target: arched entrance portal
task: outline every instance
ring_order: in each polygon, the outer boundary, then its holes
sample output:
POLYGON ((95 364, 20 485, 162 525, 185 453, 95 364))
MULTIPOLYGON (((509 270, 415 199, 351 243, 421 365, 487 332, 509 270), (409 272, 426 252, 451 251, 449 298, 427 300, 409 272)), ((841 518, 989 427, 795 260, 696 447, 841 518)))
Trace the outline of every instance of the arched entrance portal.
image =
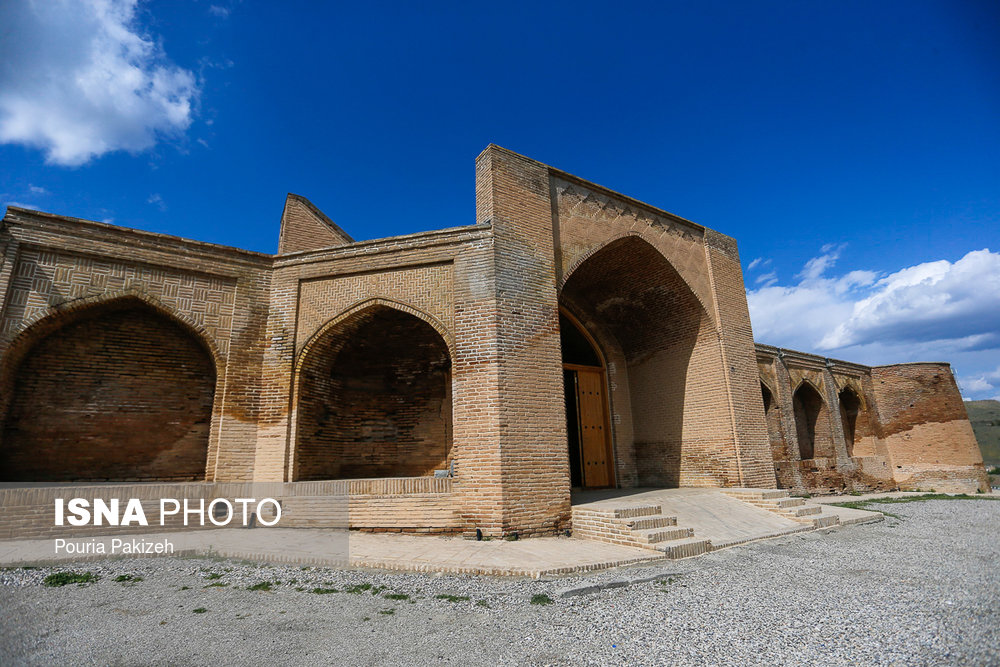
POLYGON ((297 424, 294 480, 317 480, 426 476, 449 466, 452 436, 451 360, 446 342, 433 326, 414 315, 380 303, 352 315, 326 331, 305 349, 300 367, 297 394, 297 424))
POLYGON ((560 312, 560 333, 564 378, 569 456, 572 486, 595 488, 614 486, 614 460, 611 443, 606 374, 603 358, 585 331, 566 312, 560 312))
POLYGON ((0 481, 30 482, 101 481, 173 481, 205 479, 216 376, 214 359, 204 344, 187 327, 139 300, 124 299, 79 310, 64 320, 43 321, 27 332, 25 347, 19 349, 19 363, 5 359, 4 392, 10 391, 0 441, 0 481))
MULTIPOLYGON (((561 310, 572 317, 574 327, 562 324, 564 362, 572 362, 565 356, 572 342, 566 336, 582 336, 600 360, 600 367, 607 379, 592 384, 602 390, 602 409, 612 416, 602 429, 614 458, 607 473, 606 485, 676 487, 684 483, 703 485, 726 483, 731 473, 725 466, 733 457, 718 444, 717 425, 730 421, 724 386, 712 380, 713 373, 693 369, 720 368, 718 337, 704 308, 680 274, 660 251, 638 236, 629 236, 609 242, 576 267, 566 278, 558 299, 561 310)), ((577 369, 574 381, 588 378, 577 369)))

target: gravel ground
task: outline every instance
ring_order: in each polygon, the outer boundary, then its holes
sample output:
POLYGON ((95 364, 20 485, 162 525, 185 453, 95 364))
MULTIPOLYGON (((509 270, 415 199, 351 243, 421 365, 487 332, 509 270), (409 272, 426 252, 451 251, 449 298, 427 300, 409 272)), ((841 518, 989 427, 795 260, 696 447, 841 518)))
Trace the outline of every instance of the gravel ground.
POLYGON ((538 581, 262 566, 212 559, 144 559, 92 562, 73 567, 0 571, 0 664, 351 664, 450 664, 1000 665, 1000 574, 996 533, 1000 523, 1000 501, 930 501, 883 506, 901 517, 874 524, 808 533, 737 547, 698 558, 574 577, 538 581), (53 588, 40 585, 45 575, 61 570, 89 571, 102 577, 96 583, 53 588), (259 582, 281 582, 268 590, 246 590, 259 582), (545 594, 552 604, 530 604, 533 596, 545 594), (142 577, 141 581, 115 582, 120 575, 142 577))

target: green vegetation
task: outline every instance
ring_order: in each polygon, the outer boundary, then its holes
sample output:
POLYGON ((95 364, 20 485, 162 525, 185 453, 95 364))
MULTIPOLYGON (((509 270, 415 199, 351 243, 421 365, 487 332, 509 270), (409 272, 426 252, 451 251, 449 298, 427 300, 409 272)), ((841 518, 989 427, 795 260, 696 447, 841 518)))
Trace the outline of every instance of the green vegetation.
POLYGON ((984 459, 986 466, 994 468, 989 474, 1000 474, 1000 401, 994 400, 982 400, 978 401, 966 401, 965 406, 984 459))
POLYGON ((467 601, 471 599, 467 596, 459 596, 448 594, 440 594, 435 596, 435 598, 440 600, 444 600, 451 603, 455 603, 467 601))
POLYGON ((395 609, 385 609, 379 611, 379 614, 386 615, 392 615, 395 613, 395 609))
POLYGON ((124 574, 120 575, 113 580, 116 582, 123 582, 121 583, 130 582, 139 582, 143 581, 143 577, 135 575, 124 574))
POLYGON ((219 579, 223 576, 222 575, 218 573, 212 572, 206 577, 206 580, 214 580, 219 579))
POLYGON ((488 603, 484 600, 480 600, 478 601, 477 601, 475 606, 489 609, 490 607, 488 603))
POLYGON ((203 607, 198 607, 200 608, 192 609, 193 613, 200 614, 205 613, 209 610, 203 607))
POLYGON ((277 581, 273 582, 263 581, 248 587, 247 590, 254 591, 270 591, 274 585, 278 585, 281 583, 277 581))
POLYGON ((398 593, 391 593, 384 596, 385 599, 402 601, 409 600, 410 596, 408 594, 398 593))
POLYGON ((372 589, 372 584, 368 583, 363 583, 349 586, 344 589, 345 592, 352 594, 360 594, 364 592, 368 591, 372 589))
POLYGON ((869 507, 875 504, 896 504, 934 500, 1000 500, 1000 498, 988 498, 980 496, 967 494, 957 494, 925 493, 921 495, 912 496, 877 498, 860 501, 851 501, 839 503, 833 503, 833 505, 846 508, 878 511, 887 516, 899 519, 903 518, 898 515, 882 510, 869 507))
POLYGON ((229 586, 229 583, 225 582, 213 582, 203 587, 203 588, 218 587, 220 588, 229 586))
POLYGON ((311 592, 315 594, 330 594, 340 592, 335 588, 326 588, 316 587, 311 592))
POLYGON ((553 603, 553 601, 548 595, 544 594, 536 594, 531 598, 530 605, 548 605, 553 603))
POLYGON ((186 586, 182 586, 178 589, 181 591, 186 590, 190 590, 190 587, 185 585, 186 586))
POLYGON ((69 572, 57 572, 44 577, 43 584, 48 587, 61 587, 70 584, 76 584, 83 585, 97 581, 101 578, 90 572, 83 573, 69 572))

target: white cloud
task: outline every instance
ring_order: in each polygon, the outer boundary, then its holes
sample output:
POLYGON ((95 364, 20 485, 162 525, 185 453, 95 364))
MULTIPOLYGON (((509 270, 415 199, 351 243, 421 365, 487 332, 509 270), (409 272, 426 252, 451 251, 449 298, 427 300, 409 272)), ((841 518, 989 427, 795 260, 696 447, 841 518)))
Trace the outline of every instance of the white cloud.
POLYGON ((23 144, 44 150, 49 163, 69 166, 80 165, 108 152, 123 150, 135 153, 153 146, 161 137, 181 134, 190 124, 198 90, 193 73, 172 64, 152 38, 142 33, 135 16, 137 0, 9 0, 0 4, 0 25, 5 26, 0 53, 0 142, 23 144))
POLYGON ((772 271, 765 274, 760 275, 755 279, 755 283, 766 287, 775 284, 778 280, 776 271, 772 271))
POLYGON ((917 264, 884 276, 872 271, 852 271, 838 276, 830 275, 845 246, 829 244, 820 255, 809 260, 798 275, 799 282, 789 285, 767 283, 746 292, 756 339, 761 342, 871 364, 882 364, 912 361, 950 361, 961 374, 965 396, 993 391, 1000 385, 1000 368, 996 368, 1000 352, 1000 255, 987 249, 970 252, 953 263, 946 260, 917 264))
POLYGON ((167 207, 165 202, 160 194, 154 193, 147 198, 147 203, 154 205, 162 211, 166 211, 167 207))
POLYGON ((33 210, 41 210, 36 206, 31 204, 14 201, 10 201, 3 204, 7 207, 14 207, 33 210))
POLYGON ((209 12, 215 16, 221 18, 227 18, 230 13, 230 9, 219 5, 211 5, 209 8, 209 12))
POLYGON ((749 263, 747 267, 747 271, 752 271, 758 267, 762 268, 767 265, 771 264, 771 259, 769 258, 757 257, 749 263))
POLYGON ((851 316, 820 341, 820 348, 831 349, 873 342, 881 339, 912 341, 955 339, 973 336, 994 336, 1000 333, 1000 254, 985 249, 971 252, 953 264, 945 260, 921 264, 903 269, 881 279, 874 285, 872 294, 854 304, 851 316))
POLYGON ((29 184, 28 189, 31 194, 36 195, 45 195, 49 194, 45 188, 40 186, 36 186, 32 184, 29 184))

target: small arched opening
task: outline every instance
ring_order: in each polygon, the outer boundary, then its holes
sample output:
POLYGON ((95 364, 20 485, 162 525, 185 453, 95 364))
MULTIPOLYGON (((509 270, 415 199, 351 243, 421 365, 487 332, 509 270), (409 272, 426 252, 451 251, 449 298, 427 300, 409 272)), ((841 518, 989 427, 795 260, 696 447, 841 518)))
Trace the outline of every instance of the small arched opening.
POLYGON ((812 459, 820 454, 821 436, 828 425, 827 408, 820 395, 812 385, 804 381, 795 392, 793 398, 793 404, 799 448, 800 458, 804 460, 812 459))
POLYGON ((862 403, 860 398, 856 392, 852 387, 848 386, 840 390, 839 397, 840 413, 848 456, 854 456, 855 445, 858 433, 858 428, 859 416, 862 411, 862 403))

